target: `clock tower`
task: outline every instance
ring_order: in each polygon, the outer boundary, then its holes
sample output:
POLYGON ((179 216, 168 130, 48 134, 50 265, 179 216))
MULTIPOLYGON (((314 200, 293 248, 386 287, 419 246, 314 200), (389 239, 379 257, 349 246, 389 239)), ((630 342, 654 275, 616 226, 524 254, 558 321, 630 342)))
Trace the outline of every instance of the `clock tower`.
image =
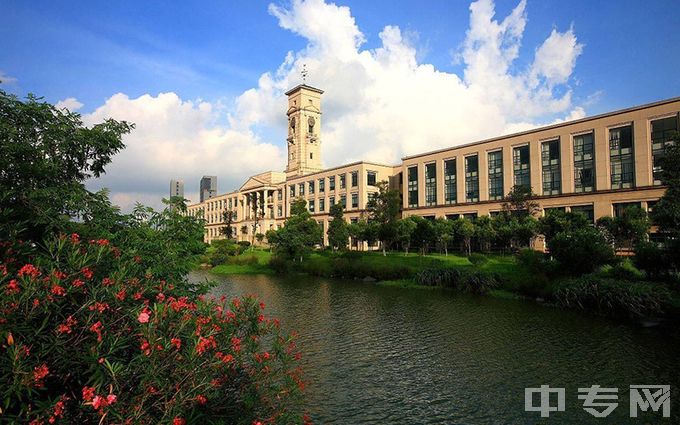
POLYGON ((287 148, 288 152, 288 163, 285 174, 290 177, 312 173, 322 170, 320 153, 321 135, 321 97, 323 91, 305 84, 301 84, 285 93, 288 97, 288 108, 287 112, 288 122, 287 148))

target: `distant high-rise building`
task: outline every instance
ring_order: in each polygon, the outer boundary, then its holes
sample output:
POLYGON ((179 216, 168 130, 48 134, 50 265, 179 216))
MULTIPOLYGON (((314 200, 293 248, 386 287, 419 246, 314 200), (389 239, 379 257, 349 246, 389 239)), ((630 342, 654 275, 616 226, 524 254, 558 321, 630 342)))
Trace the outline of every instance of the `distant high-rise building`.
POLYGON ((184 198, 184 184, 183 180, 178 180, 172 179, 170 182, 170 197, 178 196, 184 198))
POLYGON ((217 192, 217 176, 203 176, 200 182, 200 202, 204 202, 206 200, 216 196, 217 192))

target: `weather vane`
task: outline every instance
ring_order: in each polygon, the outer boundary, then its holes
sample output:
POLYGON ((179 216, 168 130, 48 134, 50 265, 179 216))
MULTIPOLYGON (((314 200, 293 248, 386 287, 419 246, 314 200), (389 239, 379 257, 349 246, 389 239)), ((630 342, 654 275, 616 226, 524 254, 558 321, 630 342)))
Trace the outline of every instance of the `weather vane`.
POLYGON ((306 79, 308 75, 308 70, 307 72, 306 64, 303 64, 303 69, 302 67, 301 75, 303 80, 303 84, 307 83, 306 82, 306 79))

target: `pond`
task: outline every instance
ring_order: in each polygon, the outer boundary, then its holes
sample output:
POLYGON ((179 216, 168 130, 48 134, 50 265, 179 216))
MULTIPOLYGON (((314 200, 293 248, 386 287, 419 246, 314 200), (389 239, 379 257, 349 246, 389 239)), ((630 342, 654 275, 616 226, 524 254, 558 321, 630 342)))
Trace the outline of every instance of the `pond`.
POLYGON ((283 328, 299 332, 307 387, 306 407, 314 422, 320 424, 509 424, 540 423, 560 424, 583 423, 677 423, 677 385, 680 381, 680 331, 674 326, 650 328, 606 320, 525 301, 468 296, 444 290, 392 288, 369 283, 297 276, 285 278, 270 276, 217 276, 201 271, 190 274, 191 281, 211 279, 219 283, 212 293, 229 297, 253 294, 266 303, 266 315, 280 318, 283 328), (629 418, 629 385, 671 385, 672 418, 662 420, 661 411, 641 413, 637 419, 629 418), (539 387, 543 384, 566 389, 565 412, 551 412, 549 419, 541 419, 539 412, 524 412, 525 387, 539 387), (577 389, 593 385, 618 388, 618 407, 605 419, 597 419, 584 411, 577 389))

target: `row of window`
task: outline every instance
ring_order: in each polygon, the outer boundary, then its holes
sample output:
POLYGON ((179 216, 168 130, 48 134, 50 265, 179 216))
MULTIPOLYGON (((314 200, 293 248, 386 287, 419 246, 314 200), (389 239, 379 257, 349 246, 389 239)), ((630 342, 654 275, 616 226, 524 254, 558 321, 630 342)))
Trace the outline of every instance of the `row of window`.
MULTIPOLYGON (((622 189, 635 187, 635 171, 633 129, 632 125, 609 129, 610 185, 612 189, 622 189)), ((574 192, 591 192, 595 190, 595 164, 594 133, 573 136, 574 192)), ((541 151, 542 195, 554 195, 562 193, 561 158, 560 139, 541 142, 541 151)), ((654 184, 660 184, 659 175, 661 169, 659 163, 667 147, 672 144, 671 137, 678 128, 678 117, 675 116, 651 121, 654 184)), ((488 152, 488 200, 501 200, 509 188, 503 187, 503 155, 501 150, 488 152)), ((529 144, 512 148, 513 185, 531 188, 531 161, 529 144)), ((479 164, 478 153, 464 157, 465 193, 465 202, 478 202, 480 198, 479 189, 479 164)), ((456 159, 444 160, 444 205, 457 203, 456 159)), ((437 191, 437 163, 425 163, 425 206, 433 206, 438 204, 437 191)), ((419 207, 418 194, 418 167, 414 166, 407 169, 407 190, 408 208, 419 207)))
MULTIPOLYGON (((326 180, 328 180, 328 191, 336 191, 336 176, 329 176, 329 177, 296 184, 289 185, 289 192, 291 198, 298 196, 304 196, 307 189, 307 194, 314 194, 318 188, 318 193, 324 193, 326 189, 326 180)), ((376 186, 377 182, 377 173, 374 171, 367 171, 366 177, 367 185, 370 186, 376 186)), ((354 171, 350 173, 350 183, 351 187, 358 187, 358 171, 354 171)), ((337 176, 338 178, 339 189, 343 190, 347 188, 346 179, 346 174, 341 174, 337 176)))
MULTIPOLYGON (((309 212, 313 213, 318 212, 326 212, 326 202, 325 198, 319 198, 318 200, 312 199, 308 201, 307 205, 309 212)), ((350 198, 351 202, 351 209, 359 209, 359 197, 358 193, 352 193, 350 198)), ((340 195, 338 199, 340 205, 342 205, 343 209, 347 209, 347 195, 340 195)), ((330 206, 336 204, 336 196, 331 196, 328 198, 329 202, 329 210, 330 206)))

